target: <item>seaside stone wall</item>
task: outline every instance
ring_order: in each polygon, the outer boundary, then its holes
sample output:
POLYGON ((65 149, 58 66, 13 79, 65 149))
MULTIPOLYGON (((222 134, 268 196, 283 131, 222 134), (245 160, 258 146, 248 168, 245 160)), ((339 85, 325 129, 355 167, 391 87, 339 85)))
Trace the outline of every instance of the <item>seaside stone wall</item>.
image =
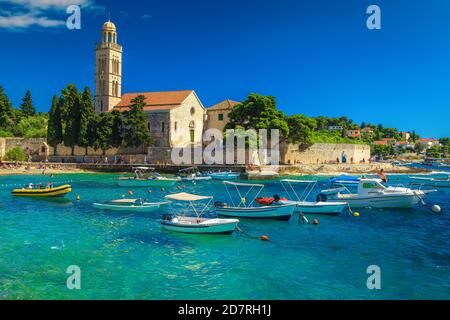
POLYGON ((366 145, 352 144, 327 144, 320 143, 312 145, 308 150, 301 151, 298 145, 292 144, 280 144, 280 160, 282 164, 314 164, 335 163, 337 158, 341 159, 342 153, 345 152, 347 156, 347 160, 348 164, 353 156, 354 163, 361 163, 364 159, 367 163, 371 155, 370 146, 366 145))

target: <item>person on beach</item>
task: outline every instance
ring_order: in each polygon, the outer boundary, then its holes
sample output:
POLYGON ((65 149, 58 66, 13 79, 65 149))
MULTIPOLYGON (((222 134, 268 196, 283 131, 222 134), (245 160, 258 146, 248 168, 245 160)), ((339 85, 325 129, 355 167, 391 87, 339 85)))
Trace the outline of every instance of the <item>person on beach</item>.
POLYGON ((384 169, 381 169, 378 174, 378 175, 384 183, 387 183, 388 181, 386 176, 384 172, 384 169))

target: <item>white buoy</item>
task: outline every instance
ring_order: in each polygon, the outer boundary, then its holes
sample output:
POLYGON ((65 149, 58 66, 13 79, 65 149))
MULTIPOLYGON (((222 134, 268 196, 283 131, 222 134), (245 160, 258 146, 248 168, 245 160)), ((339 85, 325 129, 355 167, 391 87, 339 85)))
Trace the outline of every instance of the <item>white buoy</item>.
POLYGON ((441 207, 439 205, 435 205, 432 207, 432 211, 435 213, 440 213, 441 211, 441 207))

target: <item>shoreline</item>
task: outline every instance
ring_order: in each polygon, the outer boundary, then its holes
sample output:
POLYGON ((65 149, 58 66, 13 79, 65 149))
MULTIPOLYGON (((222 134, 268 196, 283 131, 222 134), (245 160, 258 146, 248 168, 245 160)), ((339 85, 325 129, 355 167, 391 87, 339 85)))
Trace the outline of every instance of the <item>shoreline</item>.
MULTIPOLYGON (((382 169, 388 174, 416 174, 431 173, 432 171, 427 169, 397 166, 394 166, 390 163, 373 163, 369 164, 318 164, 290 165, 281 165, 278 169, 280 176, 293 176, 306 175, 331 176, 369 174, 376 174, 382 169)), ((52 168, 44 169, 40 168, 41 165, 35 165, 31 164, 30 168, 26 169, 26 165, 23 164, 15 168, 0 168, 0 176, 29 175, 75 174, 95 174, 114 173, 121 174, 131 172, 122 170, 123 166, 117 164, 117 172, 110 169, 116 165, 109 165, 101 164, 92 166, 90 164, 88 168, 80 168, 78 164, 66 164, 50 164, 52 168)), ((175 173, 180 166, 166 166, 162 167, 155 165, 155 170, 164 173, 175 173)), ((242 171, 243 166, 227 166, 226 170, 234 170, 242 171)), ((268 170, 273 171, 270 166, 260 168, 263 171, 268 170)), ((198 167, 207 169, 212 167, 199 165, 198 167)), ((139 166, 139 163, 131 166, 139 166)))

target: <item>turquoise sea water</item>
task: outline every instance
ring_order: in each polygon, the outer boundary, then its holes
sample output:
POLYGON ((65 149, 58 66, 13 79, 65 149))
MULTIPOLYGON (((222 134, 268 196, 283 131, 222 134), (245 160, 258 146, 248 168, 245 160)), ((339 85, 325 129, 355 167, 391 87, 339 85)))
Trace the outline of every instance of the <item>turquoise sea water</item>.
MULTIPOLYGON (((345 214, 338 217, 319 216, 319 226, 299 224, 297 217, 288 222, 243 220, 239 226, 253 236, 268 235, 272 241, 265 242, 242 235, 224 236, 186 235, 162 231, 158 222, 162 212, 146 214, 103 213, 92 208, 92 202, 118 198, 127 193, 128 189, 115 186, 116 175, 92 174, 56 175, 52 181, 71 182, 74 191, 65 198, 69 201, 51 201, 11 197, 12 185, 46 181, 44 176, 0 177, 0 299, 450 299, 450 189, 442 189, 428 197, 428 203, 441 205, 443 212, 437 215, 420 206, 406 210, 376 210, 362 209, 358 218, 345 214), (81 290, 68 290, 66 286, 66 267, 77 264, 81 269, 81 290), (366 268, 371 265, 378 265, 381 269, 381 290, 368 291, 366 268), (76 202, 76 195, 80 195, 82 201, 76 202)), ((228 201, 224 186, 219 182, 200 182, 195 185, 187 182, 185 191, 199 194, 212 195, 219 201, 228 201)), ((144 189, 132 189, 136 195, 159 201, 167 193, 180 192, 175 189, 163 191, 153 188, 151 195, 144 189)), ((283 194, 279 181, 267 182, 265 195, 283 194)), ((405 176, 392 176, 392 184, 409 182, 405 176)), ((179 206, 175 210, 186 209, 179 206)))

